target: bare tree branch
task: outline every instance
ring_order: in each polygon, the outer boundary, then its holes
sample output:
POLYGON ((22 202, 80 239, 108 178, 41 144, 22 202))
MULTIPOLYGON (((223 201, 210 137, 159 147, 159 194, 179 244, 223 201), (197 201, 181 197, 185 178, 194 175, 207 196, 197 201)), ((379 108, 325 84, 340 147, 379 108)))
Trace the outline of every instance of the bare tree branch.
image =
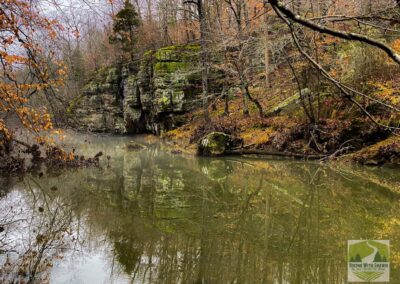
POLYGON ((351 33, 337 30, 324 26, 314 23, 296 14, 285 6, 282 1, 276 0, 270 0, 271 5, 275 8, 275 11, 278 11, 291 20, 297 23, 310 29, 324 34, 328 34, 332 36, 348 40, 362 42, 378 48, 385 52, 393 61, 400 65, 400 55, 395 52, 392 48, 385 44, 379 41, 363 35, 356 33, 351 33))

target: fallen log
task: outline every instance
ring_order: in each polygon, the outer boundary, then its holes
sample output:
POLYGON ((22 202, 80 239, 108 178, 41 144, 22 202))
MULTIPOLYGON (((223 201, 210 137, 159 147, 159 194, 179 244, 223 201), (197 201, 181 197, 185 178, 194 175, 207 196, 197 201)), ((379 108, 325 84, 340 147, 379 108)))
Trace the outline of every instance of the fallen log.
POLYGON ((254 155, 252 154, 259 155, 264 155, 277 156, 295 158, 299 159, 316 160, 325 158, 330 155, 325 154, 311 155, 297 153, 283 152, 267 150, 262 150, 252 149, 248 150, 244 149, 236 150, 225 151, 225 153, 223 154, 230 155, 254 155))

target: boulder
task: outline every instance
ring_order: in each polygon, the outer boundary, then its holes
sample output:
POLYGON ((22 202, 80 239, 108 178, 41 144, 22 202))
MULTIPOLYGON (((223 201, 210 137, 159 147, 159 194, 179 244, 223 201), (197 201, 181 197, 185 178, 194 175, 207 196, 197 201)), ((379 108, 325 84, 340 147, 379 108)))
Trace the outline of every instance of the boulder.
POLYGON ((205 156, 217 156, 222 155, 228 150, 232 149, 235 143, 235 139, 230 135, 220 132, 211 132, 205 136, 199 141, 198 146, 198 155, 205 156))

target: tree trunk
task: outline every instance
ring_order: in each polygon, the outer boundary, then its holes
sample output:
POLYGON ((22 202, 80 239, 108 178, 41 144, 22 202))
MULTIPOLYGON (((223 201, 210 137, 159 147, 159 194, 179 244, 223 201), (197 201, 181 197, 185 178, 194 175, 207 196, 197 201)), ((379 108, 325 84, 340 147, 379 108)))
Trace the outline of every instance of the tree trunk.
POLYGON ((185 34, 187 44, 189 41, 190 43, 190 36, 188 22, 188 18, 189 18, 187 9, 190 9, 190 5, 188 8, 184 7, 183 16, 183 22, 185 34))
POLYGON ((226 91, 226 87, 224 84, 223 88, 222 93, 223 91, 224 103, 224 116, 228 116, 229 114, 229 94, 227 90, 226 91))
POLYGON ((197 0, 197 6, 200 23, 200 38, 201 54, 200 59, 201 57, 202 75, 202 92, 203 114, 206 121, 210 120, 208 108, 208 84, 209 70, 208 53, 206 40, 207 32, 207 28, 206 17, 204 9, 203 0, 197 0))
POLYGON ((264 48, 264 54, 265 76, 265 80, 266 88, 272 88, 271 82, 269 76, 269 48, 268 44, 269 44, 268 25, 268 16, 266 12, 267 12, 266 3, 264 3, 264 41, 265 39, 264 48))
POLYGON ((147 1, 146 5, 147 3, 147 14, 148 22, 151 24, 153 20, 152 15, 152 0, 147 0, 146 3, 147 1))
MULTIPOLYGON (((242 92, 243 94, 243 99, 245 103, 246 98, 250 100, 257 108, 258 109, 260 118, 263 118, 264 116, 264 112, 263 108, 261 104, 257 99, 252 97, 249 90, 248 85, 244 80, 242 80, 241 85, 242 92)), ((247 115, 249 114, 246 104, 246 108, 244 108, 244 114, 246 109, 247 115)))
POLYGON ((247 117, 249 116, 249 112, 247 104, 247 96, 246 91, 243 85, 241 84, 242 95, 243 105, 243 114, 246 118, 247 117))

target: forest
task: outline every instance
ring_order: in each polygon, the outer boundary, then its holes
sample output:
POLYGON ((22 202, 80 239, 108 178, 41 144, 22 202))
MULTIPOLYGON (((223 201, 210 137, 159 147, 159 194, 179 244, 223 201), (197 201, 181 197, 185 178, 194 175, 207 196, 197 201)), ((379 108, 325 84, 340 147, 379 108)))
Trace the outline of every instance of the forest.
MULTIPOLYGON (((40 157, 38 144, 46 148, 49 158, 73 158, 74 154, 53 148, 50 136, 68 127, 88 131, 125 134, 152 133, 174 141, 184 150, 195 152, 201 139, 216 131, 227 137, 209 137, 211 141, 221 139, 231 145, 215 152, 263 153, 293 156, 336 158, 345 155, 347 160, 369 164, 398 163, 399 94, 396 74, 399 70, 400 41, 398 37, 399 7, 397 1, 293 1, 286 3, 279 1, 148 1, 107 2, 61 1, 43 2, 7 1, 1 4, 1 60, 2 66, 1 123, 2 167, 22 170, 24 161, 15 161, 13 151, 24 151, 40 157), (18 139, 15 128, 26 130, 31 138, 30 144, 18 139)), ((213 149, 206 149, 205 154, 212 154, 213 149)))
MULTIPOLYGON (((0 0, 0 212, 0 283, 177 283, 346 283, 345 241, 358 239, 373 240, 385 239, 399 245, 399 214, 395 205, 400 196, 400 179, 397 171, 400 159, 400 0, 0 0), (69 276, 68 266, 75 258, 92 264, 81 267, 69 276), (102 250, 102 262, 96 259, 93 248, 102 250), (93 278, 101 265, 107 269, 93 278), (77 250, 90 256, 75 256, 77 250), (353 221, 344 213, 352 211, 353 221), (312 255, 319 255, 315 264, 312 255)), ((379 242, 367 241, 354 247, 350 262, 363 262, 370 258, 389 264, 389 255, 379 242)), ((390 261, 396 273, 400 268, 400 251, 393 244, 390 261)), ((368 280, 385 279, 386 275, 356 272, 350 276, 368 280)), ((394 283, 400 279, 394 272, 394 283)))

